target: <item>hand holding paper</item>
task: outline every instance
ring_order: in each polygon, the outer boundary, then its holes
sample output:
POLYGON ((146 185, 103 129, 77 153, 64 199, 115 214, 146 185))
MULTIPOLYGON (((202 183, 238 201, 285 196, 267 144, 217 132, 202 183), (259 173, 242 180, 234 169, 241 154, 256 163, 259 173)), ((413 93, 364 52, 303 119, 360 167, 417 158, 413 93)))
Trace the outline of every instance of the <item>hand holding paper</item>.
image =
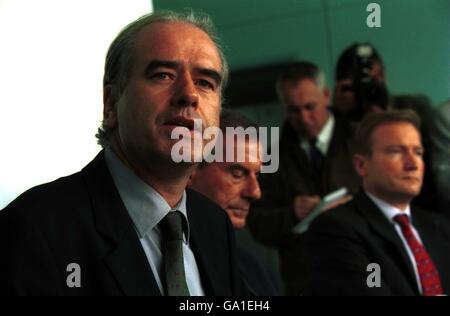
POLYGON ((310 223, 319 215, 323 212, 338 206, 347 202, 352 199, 352 195, 348 195, 348 190, 344 187, 325 196, 318 204, 307 216, 303 218, 303 220, 292 229, 293 232, 299 234, 306 232, 309 227, 310 223))
POLYGON ((320 196, 316 195, 312 196, 306 195, 299 195, 294 198, 294 210, 295 214, 298 219, 302 220, 314 210, 314 209, 320 202, 321 201, 320 196))

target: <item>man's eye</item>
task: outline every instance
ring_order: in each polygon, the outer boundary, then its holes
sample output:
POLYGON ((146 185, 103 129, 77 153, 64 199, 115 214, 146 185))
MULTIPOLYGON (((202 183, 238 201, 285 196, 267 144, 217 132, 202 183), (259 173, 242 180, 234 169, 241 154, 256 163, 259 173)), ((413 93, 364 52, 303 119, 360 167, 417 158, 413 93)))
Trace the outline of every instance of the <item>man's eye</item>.
POLYGON ((242 170, 232 170, 231 173, 232 177, 236 179, 242 179, 245 175, 244 171, 242 170))
POLYGON ((315 110, 316 106, 315 104, 309 104, 305 106, 305 110, 310 111, 311 111, 315 110))
POLYGON ((169 73, 161 72, 160 73, 156 73, 152 75, 151 76, 152 79, 159 80, 166 80, 171 79, 171 75, 169 73))
POLYGON ((197 81, 196 84, 201 87, 204 88, 212 90, 216 89, 215 88, 215 86, 210 82, 207 80, 201 79, 197 81))
POLYGON ((421 149, 417 150, 416 149, 415 153, 417 156, 422 157, 423 157, 424 153, 425 152, 421 149))

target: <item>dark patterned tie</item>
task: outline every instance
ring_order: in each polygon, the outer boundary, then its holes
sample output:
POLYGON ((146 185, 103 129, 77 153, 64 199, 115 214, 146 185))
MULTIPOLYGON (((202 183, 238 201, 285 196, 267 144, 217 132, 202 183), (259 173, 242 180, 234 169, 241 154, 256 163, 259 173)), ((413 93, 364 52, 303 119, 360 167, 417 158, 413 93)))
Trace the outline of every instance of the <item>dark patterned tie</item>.
POLYGON ((324 161, 324 157, 322 153, 317 147, 317 139, 315 138, 311 140, 309 140, 309 149, 310 153, 311 165, 315 174, 319 177, 321 177, 323 166, 324 161))
POLYGON ((406 215, 396 215, 394 219, 400 226, 403 234, 414 256, 421 284, 423 296, 431 296, 443 294, 439 275, 435 266, 425 248, 416 238, 413 233, 411 227, 408 216, 406 215))
POLYGON ((182 246, 183 240, 183 215, 177 211, 171 211, 159 222, 163 237, 163 258, 167 295, 172 296, 188 296, 190 295, 188 287, 186 282, 184 266, 182 246))

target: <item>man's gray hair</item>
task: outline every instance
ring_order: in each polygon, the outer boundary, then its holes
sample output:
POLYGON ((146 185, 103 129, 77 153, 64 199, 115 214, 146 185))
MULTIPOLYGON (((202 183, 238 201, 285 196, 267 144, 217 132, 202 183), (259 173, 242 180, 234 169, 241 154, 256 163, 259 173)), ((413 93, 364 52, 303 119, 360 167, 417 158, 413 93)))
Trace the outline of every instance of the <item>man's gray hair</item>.
MULTIPOLYGON (((156 22, 171 23, 183 23, 190 24, 204 31, 211 39, 215 44, 218 50, 222 65, 222 70, 221 93, 222 95, 228 80, 229 69, 213 24, 209 16, 203 13, 194 13, 192 10, 184 12, 160 11, 147 14, 130 23, 119 33, 110 46, 106 57, 103 81, 103 89, 109 88, 112 97, 117 101, 127 86, 133 62, 133 53, 134 43, 139 32, 145 27, 156 22)), ((103 122, 96 135, 99 144, 103 147, 107 146, 113 130, 107 127, 103 122)))
POLYGON ((304 61, 296 61, 298 62, 293 62, 286 65, 283 68, 277 79, 276 88, 279 98, 282 99, 283 97, 282 90, 283 92, 283 86, 286 82, 290 82, 297 83, 301 81, 306 79, 311 80, 316 84, 321 92, 326 86, 326 79, 324 74, 322 70, 316 65, 310 62, 304 61))

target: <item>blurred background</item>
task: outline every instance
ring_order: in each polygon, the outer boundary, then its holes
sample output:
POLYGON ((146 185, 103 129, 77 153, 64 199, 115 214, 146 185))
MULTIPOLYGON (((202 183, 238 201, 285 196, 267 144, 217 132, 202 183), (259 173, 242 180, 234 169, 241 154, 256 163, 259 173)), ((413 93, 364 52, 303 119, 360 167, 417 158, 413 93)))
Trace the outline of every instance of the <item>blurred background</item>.
POLYGON ((153 0, 154 9, 171 9, 176 10, 190 7, 207 13, 212 17, 225 47, 225 51, 232 71, 230 84, 227 95, 229 106, 235 107, 264 125, 279 125, 282 121, 282 113, 276 102, 276 96, 273 85, 277 72, 277 66, 295 59, 309 60, 324 69, 329 87, 333 87, 335 65, 340 53, 353 43, 369 41, 377 48, 383 59, 387 70, 387 85, 393 94, 412 93, 423 93, 430 97, 434 105, 442 103, 450 97, 450 0, 386 0, 374 1, 352 0, 241 0, 220 1, 208 0, 153 0), (367 16, 371 13, 366 11, 367 5, 374 2, 381 6, 381 28, 369 28, 366 23, 367 16))
POLYGON ((334 83, 333 77, 336 61, 342 50, 355 42, 369 41, 377 48, 384 61, 387 72, 387 84, 391 93, 426 94, 435 106, 450 98, 450 0, 385 0, 373 1, 351 0, 126 0, 38 0, 0 0, 0 209, 29 187, 78 171, 91 160, 100 149, 94 136, 102 116, 102 94, 101 87, 104 59, 108 45, 120 29, 133 19, 152 10, 166 9, 177 10, 188 8, 207 13, 213 18, 231 69, 230 83, 225 95, 227 107, 234 108, 253 119, 263 126, 280 126, 284 117, 276 98, 274 83, 280 64, 299 59, 314 62, 324 70, 331 91, 334 83), (369 14, 366 9, 370 2, 375 2, 381 6, 381 27, 369 28, 365 22, 369 14))

